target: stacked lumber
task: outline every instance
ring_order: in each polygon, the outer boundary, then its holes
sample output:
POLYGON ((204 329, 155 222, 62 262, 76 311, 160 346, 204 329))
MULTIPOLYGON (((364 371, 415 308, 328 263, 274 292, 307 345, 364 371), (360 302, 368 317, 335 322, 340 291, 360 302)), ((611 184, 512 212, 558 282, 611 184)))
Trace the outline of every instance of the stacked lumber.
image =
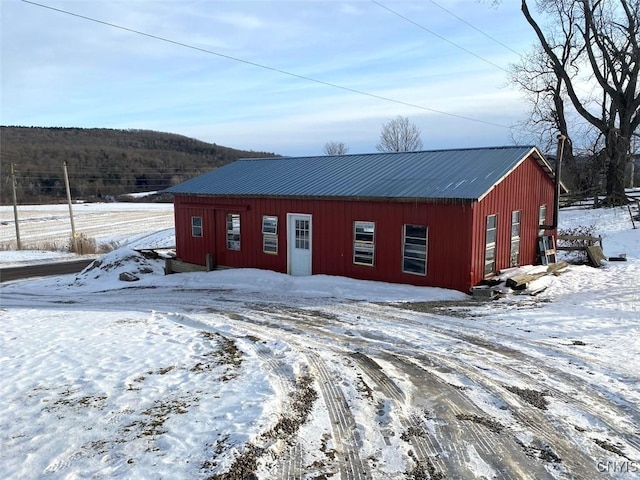
MULTIPOLYGON (((552 276, 556 276, 562 273, 568 266, 567 262, 562 261, 539 266, 528 265, 501 270, 495 277, 488 279, 486 288, 494 292, 507 292, 511 290, 532 295, 536 295, 548 287, 552 282, 552 276)), ((494 295, 486 295, 485 290, 478 290, 478 296, 473 289, 474 296, 491 298, 494 295), (485 295, 480 295, 480 293, 485 293, 485 295)))
POLYGON ((526 268, 531 266, 520 267, 514 274, 509 276, 506 280, 506 286, 514 290, 523 290, 527 288, 528 284, 542 277, 549 275, 557 275, 568 267, 568 263, 563 261, 547 265, 532 267, 534 268, 526 268))

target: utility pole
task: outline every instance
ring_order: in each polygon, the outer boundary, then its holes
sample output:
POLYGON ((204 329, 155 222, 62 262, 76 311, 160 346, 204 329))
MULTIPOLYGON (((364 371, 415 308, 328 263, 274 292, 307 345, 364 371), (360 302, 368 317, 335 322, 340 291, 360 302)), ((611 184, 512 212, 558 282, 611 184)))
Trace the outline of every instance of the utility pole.
POLYGON ((16 236, 17 244, 17 249, 21 250, 22 248, 19 230, 19 223, 17 207, 16 183, 14 165, 12 162, 10 173, 11 173, 12 193, 13 201, 14 219, 16 236))
POLYGON ((73 248, 75 253, 78 253, 77 237, 75 229, 71 198, 69 182, 68 177, 67 167, 67 163, 68 162, 64 161, 63 165, 65 184, 69 210, 70 219, 72 236, 73 248))
POLYGON ((562 163, 564 155, 564 151, 565 141, 567 140, 567 136, 560 134, 557 137, 558 142, 557 151, 557 155, 555 174, 555 187, 554 210, 554 229, 557 229, 559 222, 558 216, 559 214, 559 206, 561 191, 561 181, 562 163))

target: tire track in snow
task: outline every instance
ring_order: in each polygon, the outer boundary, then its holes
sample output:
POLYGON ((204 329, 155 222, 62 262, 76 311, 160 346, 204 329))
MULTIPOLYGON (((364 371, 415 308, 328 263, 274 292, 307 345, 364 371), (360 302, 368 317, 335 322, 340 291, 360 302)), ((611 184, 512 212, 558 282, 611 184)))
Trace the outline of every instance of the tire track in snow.
POLYGON ((280 478, 283 480, 301 480, 305 478, 303 460, 304 451, 300 442, 296 440, 294 444, 290 446, 285 456, 281 461, 280 478))
MULTIPOLYGON (((394 363, 406 373, 413 370, 414 383, 436 415, 437 422, 432 422, 430 428, 426 428, 424 419, 415 413, 407 415, 399 414, 399 422, 405 430, 405 435, 414 449, 416 460, 428 467, 432 476, 437 476, 440 471, 446 478, 467 479, 476 479, 477 475, 468 453, 467 445, 473 445, 480 458, 493 472, 493 478, 508 480, 550 478, 542 466, 522 453, 521 448, 506 435, 495 433, 472 422, 461 422, 458 418, 459 414, 483 414, 467 398, 454 388, 423 370, 416 370, 415 366, 396 356, 389 356, 388 360, 394 363)), ((405 400, 405 395, 374 360, 364 354, 357 354, 353 356, 365 372, 378 386, 384 393, 401 407, 405 400)))
MULTIPOLYGON (((542 445, 550 445, 557 450, 565 466, 570 466, 574 478, 590 478, 595 474, 596 466, 591 457, 586 456, 570 438, 569 431, 553 417, 543 414, 533 407, 523 404, 520 398, 505 389, 503 384, 479 373, 469 363, 450 355, 444 355, 425 351, 412 345, 406 338, 398 339, 389 336, 385 339, 376 337, 376 345, 369 347, 384 351, 394 351, 411 359, 427 373, 431 368, 443 371, 453 371, 469 379, 509 405, 516 421, 536 435, 542 445)), ((428 334, 434 333, 465 341, 469 341, 464 334, 434 328, 428 334)), ((523 372, 510 370, 497 360, 494 366, 519 382, 523 372)), ((483 442, 482 432, 474 435, 472 430, 477 430, 477 426, 471 426, 472 436, 476 442, 483 442)), ((449 398, 461 397, 460 392, 452 391, 448 393, 449 398)), ((506 348, 496 344, 493 353, 498 353, 506 348)), ((512 478, 527 478, 524 473, 512 478)), ((567 396, 571 403, 575 403, 575 399, 567 396)), ((545 385, 541 385, 542 390, 548 389, 545 385)), ((476 345, 486 349, 486 345, 476 345)), ((540 380, 534 379, 537 386, 540 380)), ((601 417, 594 411, 596 418, 601 417)), ((405 364, 403 371, 408 370, 405 364)), ((537 364, 530 358, 533 365, 537 364)), ((514 354, 519 353, 513 349, 514 354)))
MULTIPOLYGON (((491 354, 486 355, 474 350, 469 350, 466 354, 475 357, 500 372, 527 384, 535 390, 547 392, 549 396, 560 402, 574 406, 584 413, 596 418, 613 434, 624 439, 631 446, 640 452, 640 439, 637 434, 637 427, 640 423, 640 416, 626 405, 618 405, 594 393, 581 383, 580 378, 563 371, 542 364, 534 358, 512 348, 491 343, 473 336, 451 331, 450 336, 459 339, 476 346, 491 354), (527 368, 517 368, 528 361, 528 366, 535 365, 547 377, 552 378, 556 381, 561 380, 571 387, 576 393, 568 393, 544 381, 539 374, 531 374, 527 368), (636 431, 624 431, 619 427, 621 418, 629 418, 629 424, 635 427, 636 431), (503 358, 507 358, 508 362, 503 359, 498 362, 496 354, 503 358)), ((457 360, 458 370, 468 363, 457 360)), ((503 387, 499 382, 493 381, 493 389, 503 387)), ((489 380, 488 375, 482 375, 475 378, 489 380)), ((470 371, 467 366, 466 372, 470 371)))
MULTIPOLYGON (((207 309, 209 312, 228 317, 226 324, 226 336, 231 332, 238 338, 250 335, 260 338, 274 338, 274 329, 278 334, 275 338, 287 336, 283 341, 292 347, 297 347, 299 351, 308 349, 299 341, 294 340, 305 332, 289 325, 275 325, 270 321, 263 318, 253 318, 246 315, 246 310, 241 313, 212 309, 207 309)), ((300 438, 290 439, 291 443, 277 459, 277 464, 274 470, 278 472, 278 478, 282 480, 301 480, 307 477, 304 462, 304 446, 300 438)), ((288 373, 288 365, 280 359, 273 357, 271 349, 262 347, 259 342, 253 341, 249 346, 269 372, 273 373, 275 385, 284 392, 295 389, 293 376, 288 373)), ((173 321, 182 325, 203 330, 208 330, 217 332, 221 329, 209 325, 205 322, 183 314, 167 314, 173 321)), ((347 477, 350 480, 354 477, 347 477)))
MULTIPOLYGON (((258 342, 254 342, 251 346, 252 349, 261 362, 267 372, 271 373, 274 383, 279 391, 285 393, 284 397, 287 397, 289 393, 294 391, 295 387, 295 381, 293 375, 288 365, 281 359, 273 356, 273 351, 258 342)), ((292 443, 278 460, 280 466, 279 472, 281 480, 302 480, 304 471, 303 468, 303 462, 304 448, 298 438, 295 438, 292 443)))
MULTIPOLYGON (((301 329, 296 324, 305 318, 304 312, 296 311, 295 319, 282 314, 282 309, 278 308, 276 312, 268 307, 262 306, 257 309, 263 314, 267 314, 269 318, 255 318, 242 314, 233 313, 229 316, 234 322, 242 323, 244 329, 253 332, 258 335, 273 335, 274 328, 281 335, 285 332, 287 344, 295 347, 306 356, 310 366, 315 371, 321 395, 328 412, 334 439, 335 447, 338 457, 338 465, 341 480, 368 480, 372 478, 369 465, 361 459, 359 446, 361 442, 356 427, 356 422, 345 396, 332 375, 319 355, 308 349, 309 342, 308 331, 301 329), (275 316, 279 320, 276 325, 273 321, 275 316), (293 321, 293 324, 284 323, 293 321)), ((303 452, 300 440, 296 440, 295 444, 290 448, 288 457, 283 458, 282 471, 283 478, 291 479, 304 478, 301 456, 303 452)))
MULTIPOLYGON (((456 339, 479 348, 483 351, 465 350, 465 355, 473 356, 508 376, 522 381, 524 377, 533 388, 548 392, 554 398, 576 407, 594 417, 606 425, 607 429, 614 434, 625 439, 629 444, 640 451, 640 440, 636 426, 640 424, 640 414, 629 404, 618 405, 615 401, 625 402, 614 394, 611 401, 586 387, 582 378, 542 362, 537 358, 514 348, 489 341, 484 338, 428 323, 406 320, 418 328, 427 330, 429 335, 435 334, 447 339, 456 339), (548 377, 556 381, 560 380, 580 394, 582 398, 574 393, 569 393, 542 381, 539 377, 530 373, 528 368, 534 365, 548 377), (628 423, 634 431, 624 431, 618 426, 621 418, 628 418, 628 423), (507 363, 506 358, 513 364, 507 363)), ((530 341, 550 356, 556 355, 558 351, 546 345, 530 341)), ((470 371, 468 362, 458 360, 456 370, 470 371)), ((505 339, 519 343, 524 340, 508 335, 504 335, 505 339)), ((421 312, 412 312, 430 319, 434 318, 421 312)), ((379 319, 380 312, 376 311, 375 316, 379 319)), ((364 312, 375 315, 366 308, 364 312)), ((363 309, 359 309, 359 314, 363 315, 363 309)), ((392 342, 392 336, 387 341, 392 342)))
MULTIPOLYGON (((275 390, 283 393, 283 400, 295 389, 295 379, 289 365, 280 358, 274 357, 272 349, 260 342, 260 338, 266 333, 264 329, 260 328, 250 318, 235 314, 229 316, 231 324, 242 323, 242 329, 233 333, 236 339, 247 338, 249 333, 254 336, 249 342, 243 342, 244 346, 253 352, 267 374, 271 374, 271 382, 275 386, 275 390)), ((304 456, 304 448, 297 437, 290 446, 277 459, 278 478, 282 480, 302 480, 304 476, 303 460, 304 456)), ((170 313, 157 313, 164 319, 180 325, 200 331, 205 331, 220 334, 221 329, 186 314, 170 313)), ((229 336, 229 331, 224 333, 229 336)))
MULTIPOLYGON (((493 359, 491 355, 483 356, 474 351, 468 352, 497 370, 508 374, 523 381, 523 376, 528 385, 540 391, 547 392, 550 397, 560 402, 574 406, 584 413, 598 419, 611 433, 622 438, 640 452, 640 440, 638 436, 640 421, 640 416, 626 405, 618 405, 593 393, 573 376, 557 370, 552 373, 548 372, 546 365, 542 366, 538 363, 531 363, 544 372, 545 376, 563 380, 575 390, 571 393, 564 391, 540 379, 540 375, 534 375, 525 369, 517 368, 521 363, 523 358, 527 359, 526 355, 520 355, 519 359, 515 359, 519 352, 512 350, 505 354, 515 365, 503 361, 499 362, 493 359), (620 419, 629 418, 629 424, 635 427, 636 431, 623 431, 620 427, 620 419)), ((492 347, 484 345, 480 347, 490 351, 492 347)), ((469 338, 467 341, 480 345, 469 338)), ((530 362, 534 362, 533 358, 529 357, 530 362)))
POLYGON ((406 402, 406 397, 403 391, 383 372, 381 367, 372 359, 368 356, 362 353, 356 352, 352 356, 363 371, 377 386, 395 405, 399 413, 397 414, 398 420, 405 432, 405 436, 409 438, 409 443, 413 446, 418 462, 429 465, 433 465, 435 472, 440 472, 447 471, 441 457, 442 452, 442 447, 430 437, 427 435, 423 435, 424 431, 423 422, 417 415, 413 414, 407 417, 401 413, 406 402))
POLYGON ((321 393, 328 410, 339 459, 340 475, 341 480, 367 480, 372 478, 369 465, 360 458, 359 447, 361 440, 356 429, 356 422, 350 410, 346 399, 335 379, 328 370, 320 356, 313 352, 309 351, 307 357, 312 367, 317 373, 321 393))
MULTIPOLYGON (((279 336, 284 332, 291 341, 298 336, 299 347, 315 343, 343 355, 360 345, 368 351, 404 355, 408 358, 420 358, 420 362, 428 369, 439 367, 452 370, 468 378, 471 371, 479 375, 471 380, 481 387, 517 410, 525 411, 528 407, 531 411, 519 417, 514 415, 515 420, 544 441, 544 435, 538 435, 539 431, 547 435, 550 428, 556 438, 560 437, 563 451, 558 451, 564 459, 573 456, 577 446, 556 432, 558 420, 562 425, 562 419, 552 418, 525 405, 516 397, 504 389, 504 381, 488 378, 486 373, 473 369, 473 363, 467 359, 456 359, 456 364, 443 365, 439 360, 443 359, 444 350, 436 342, 435 349, 428 358, 420 347, 424 340, 417 343, 406 337, 407 329, 404 325, 405 337, 394 337, 394 332, 399 322, 409 323, 417 328, 410 336, 446 340, 450 346, 456 346, 451 340, 471 345, 480 349, 473 353, 485 362, 493 362, 497 370, 519 382, 527 372, 522 370, 528 365, 541 366, 552 378, 556 372, 567 377, 567 384, 573 387, 584 389, 581 378, 570 373, 542 363, 540 359, 512 347, 507 347, 481 337, 477 343, 451 328, 439 328, 426 322, 411 322, 402 315, 394 316, 379 306, 362 306, 348 305, 352 310, 354 306, 363 318, 364 327, 359 331, 357 322, 343 322, 334 313, 335 321, 310 312, 309 321, 301 315, 294 319, 272 313, 262 314, 259 318, 246 320, 253 323, 271 336, 277 331, 279 336), (342 342, 349 342, 348 346, 340 347, 342 342), (373 318, 377 319, 375 325, 370 325, 373 318), (373 326, 379 334, 369 335, 374 331, 373 326), (541 423, 538 419, 538 415, 545 420, 541 423), (368 325, 365 318, 370 314, 368 325), (362 336, 356 337, 353 332, 362 336)), ((595 393, 590 393, 602 408, 591 410, 596 419, 601 420, 605 411, 620 407, 605 401, 595 393)), ((457 444, 449 450, 462 458, 467 452, 465 439, 454 435, 452 443, 457 444)), ((252 306, 251 301, 241 301, 234 305, 227 302, 223 308, 246 313, 252 306)), ((578 401, 589 407, 587 401, 572 397, 569 393, 560 391, 574 407, 578 401)), ((595 457, 580 454, 581 461, 595 468, 595 457)), ((506 335, 504 339, 511 339, 527 347, 526 339, 506 335)), ((340 313, 344 305, 330 305, 328 311, 340 313)), ((543 390, 549 390, 549 386, 532 377, 533 385, 541 385, 543 390)), ((595 473, 591 470, 587 470, 585 479, 595 473)), ((609 410, 608 417, 612 418, 613 414, 609 410)), ((570 471, 568 478, 575 472, 570 471)))
MULTIPOLYGON (((468 444, 468 438, 473 438, 473 444, 480 447, 477 451, 486 462, 496 472, 497 478, 510 479, 533 478, 550 478, 550 474, 543 469, 538 462, 532 463, 530 459, 523 451, 523 446, 513 441, 500 451, 496 450, 495 446, 486 442, 487 433, 485 428, 470 422, 461 430, 455 414, 474 412, 476 414, 485 415, 467 397, 453 387, 443 390, 441 386, 439 396, 449 399, 449 407, 438 411, 438 415, 449 418, 445 425, 440 427, 447 442, 451 442, 457 449, 451 457, 459 459, 468 459, 468 451, 459 447, 468 444), (539 469, 538 476, 531 477, 528 472, 539 469), (452 397, 461 408, 453 408, 451 402, 452 397), (458 427, 450 427, 446 425, 458 425, 458 427), (516 463, 512 458, 520 458, 516 463), (528 465, 524 471, 522 465, 528 465)), ((427 365, 431 368, 439 366, 464 375, 472 370, 471 366, 461 361, 455 362, 445 362, 443 355, 427 354, 405 339, 401 341, 381 334, 369 339, 368 331, 362 331, 363 338, 359 339, 349 336, 349 341, 383 353, 393 352, 413 358, 428 358, 427 365)), ((594 472, 581 466, 590 464, 590 458, 584 456, 563 436, 555 434, 556 426, 548 424, 550 420, 534 411, 530 413, 534 418, 530 419, 522 414, 516 418, 549 444, 558 445, 565 458, 581 457, 582 461, 572 461, 572 470, 583 473, 574 478, 586 478, 594 472), (540 427, 541 421, 545 428, 540 427)), ((330 323, 341 325, 340 321, 318 316, 315 312, 310 312, 307 328, 331 340, 344 340, 344 336, 325 327, 330 323)), ((516 409, 523 407, 515 396, 496 383, 493 387, 487 389, 495 396, 503 400, 516 409)), ((454 462, 450 468, 454 478, 467 468, 464 464, 454 462)), ((300 309, 296 309, 296 325, 305 318, 300 309)), ((286 315, 281 314, 288 309, 282 306, 277 317, 286 322, 286 315)), ((428 332, 451 338, 448 331, 439 332, 428 332)), ((473 379, 479 385, 488 385, 480 381, 483 377, 479 375, 473 379)), ((431 387, 438 390, 439 378, 431 387)), ((354 330, 354 324, 348 323, 349 329, 354 330)), ((420 367, 427 374, 429 368, 420 367)), ((515 372, 515 378, 521 376, 520 372, 515 372)), ((404 363, 403 371, 407 369, 408 364, 404 363)), ((426 325, 415 322, 417 327, 426 325)), ((443 451, 441 457, 449 452, 443 451)), ((502 346, 496 345, 497 350, 502 346)))
MULTIPOLYGON (((481 387, 507 404, 517 424, 525 428, 536 437, 534 443, 551 447, 552 452, 560 457, 562 466, 568 467, 572 476, 568 477, 577 479, 592 478, 597 471, 595 463, 591 457, 585 455, 572 440, 566 427, 536 408, 527 404, 515 394, 507 391, 501 383, 492 380, 483 375, 474 372, 465 364, 454 359, 446 358, 429 354, 417 354, 412 357, 418 366, 426 371, 430 368, 426 366, 440 365, 451 369, 465 376, 476 385, 481 387)), ((521 447, 531 447, 528 445, 521 445, 521 447)), ((480 436, 477 440, 483 440, 480 436)))
MULTIPOLYGON (((478 452, 487 464, 491 465, 498 478, 509 480, 517 480, 531 478, 551 478, 538 462, 534 462, 523 453, 522 447, 513 441, 505 444, 504 439, 493 439, 498 444, 504 444, 498 449, 485 441, 486 429, 469 421, 463 428, 449 407, 443 407, 441 402, 436 414, 447 420, 438 428, 442 439, 439 444, 454 446, 438 449, 438 445, 432 445, 430 450, 424 452, 423 459, 436 452, 441 458, 451 458, 446 471, 450 472, 450 478, 457 478, 468 470, 466 463, 468 459, 467 445, 469 436, 478 444, 483 445, 478 452), (538 476, 528 476, 531 471, 538 471, 538 476), (524 471, 522 465, 527 465, 524 471)), ((261 312, 267 314, 269 318, 251 319, 245 316, 244 320, 268 328, 305 333, 305 340, 301 341, 299 337, 289 339, 303 348, 310 343, 311 332, 314 342, 343 356, 347 356, 353 347, 346 348, 340 346, 345 340, 360 345, 366 349, 374 350, 383 355, 397 353, 391 356, 401 363, 400 370, 411 368, 411 362, 401 361, 400 357, 405 354, 409 357, 420 356, 423 351, 406 341, 400 341, 396 344, 391 342, 391 338, 382 334, 372 339, 365 335, 361 338, 346 336, 326 328, 327 324, 343 325, 338 318, 332 319, 312 310, 305 317, 303 309, 293 308, 294 316, 288 316, 288 306, 279 305, 268 308, 260 308, 261 312)), ((473 403, 458 390, 433 376, 426 391, 437 392, 437 399, 456 397, 456 403, 463 405, 462 411, 484 415, 473 403)), ((420 366, 421 373, 414 376, 414 384, 418 386, 433 375, 420 366)), ((349 323, 349 329, 353 330, 354 325, 349 323)), ((413 424, 421 421, 413 418, 413 424)), ((475 478, 475 473, 466 478, 475 478)), ((433 360, 430 365, 436 365, 433 360)))

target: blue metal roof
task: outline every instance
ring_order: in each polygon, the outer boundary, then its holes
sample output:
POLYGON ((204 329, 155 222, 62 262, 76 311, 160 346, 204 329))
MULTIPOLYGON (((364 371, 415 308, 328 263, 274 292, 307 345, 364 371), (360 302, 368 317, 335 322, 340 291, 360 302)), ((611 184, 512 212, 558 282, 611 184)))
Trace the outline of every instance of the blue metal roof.
POLYGON ((505 147, 478 148, 413 152, 304 157, 284 157, 240 160, 191 179, 167 189, 167 193, 197 195, 230 196, 285 196, 391 198, 454 199, 479 200, 532 153, 549 175, 553 176, 551 168, 534 146, 510 146, 505 147))

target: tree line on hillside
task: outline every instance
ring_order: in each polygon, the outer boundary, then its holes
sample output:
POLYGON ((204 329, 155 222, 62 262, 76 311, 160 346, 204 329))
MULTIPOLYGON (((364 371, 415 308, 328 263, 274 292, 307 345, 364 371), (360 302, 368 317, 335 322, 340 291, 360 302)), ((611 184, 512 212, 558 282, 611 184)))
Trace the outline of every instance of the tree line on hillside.
POLYGON ((0 138, 2 145, 0 168, 2 183, 0 190, 0 200, 4 205, 12 202, 10 170, 14 164, 18 203, 37 203, 63 200, 66 195, 63 166, 66 161, 69 177, 72 198, 88 200, 96 199, 102 200, 130 193, 162 190, 192 177, 241 158, 274 157, 273 153, 238 150, 204 142, 175 134, 142 130, 18 127, 2 126, 0 130, 0 138))

